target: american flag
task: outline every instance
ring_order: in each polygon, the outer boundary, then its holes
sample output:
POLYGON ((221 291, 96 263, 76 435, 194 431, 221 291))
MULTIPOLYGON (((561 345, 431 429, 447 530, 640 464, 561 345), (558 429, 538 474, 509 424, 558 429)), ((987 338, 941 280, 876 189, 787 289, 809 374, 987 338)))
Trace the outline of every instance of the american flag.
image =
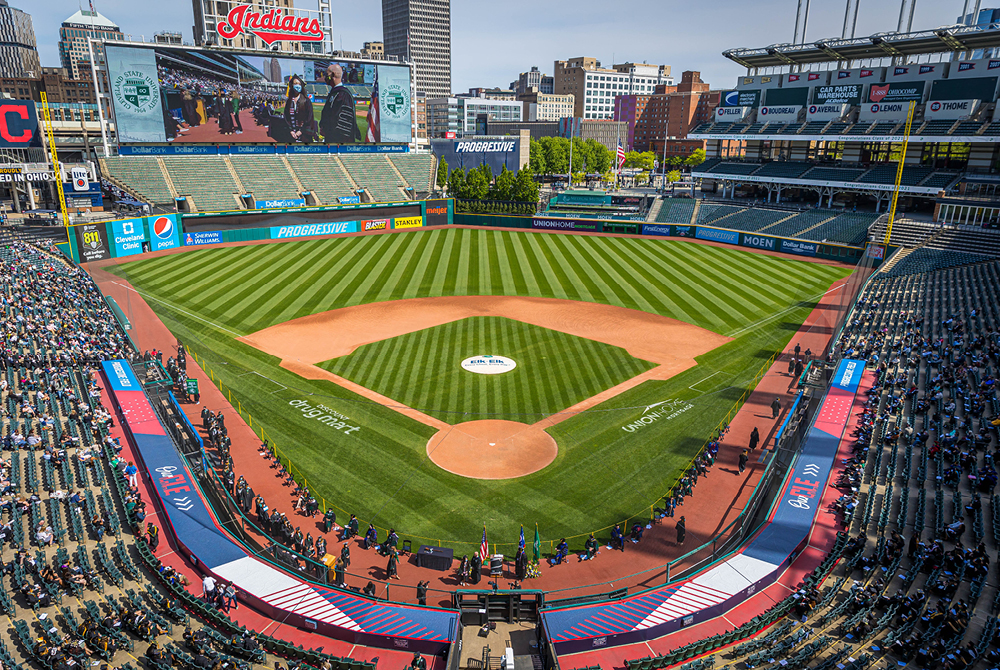
POLYGON ((379 99, 378 88, 379 90, 378 75, 378 70, 376 67, 376 72, 375 81, 372 90, 371 99, 367 115, 368 127, 366 137, 368 143, 380 143, 379 99))
POLYGON ((619 138, 617 146, 617 162, 618 168, 620 171, 626 160, 626 153, 620 138, 619 138))
POLYGON ((481 559, 484 564, 488 557, 488 547, 487 534, 485 524, 484 526, 482 538, 479 554, 481 559))

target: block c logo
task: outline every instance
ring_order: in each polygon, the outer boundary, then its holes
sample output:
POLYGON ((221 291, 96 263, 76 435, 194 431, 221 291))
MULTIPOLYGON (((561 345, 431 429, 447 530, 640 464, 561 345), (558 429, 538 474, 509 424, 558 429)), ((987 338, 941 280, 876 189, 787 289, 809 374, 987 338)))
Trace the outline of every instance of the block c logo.
POLYGON ((29 120, 29 114, 27 108, 20 105, 8 104, 0 105, 0 137, 9 142, 16 143, 22 143, 29 142, 32 138, 32 131, 26 128, 20 135, 16 135, 11 134, 7 120, 7 114, 15 114, 25 121, 29 120))

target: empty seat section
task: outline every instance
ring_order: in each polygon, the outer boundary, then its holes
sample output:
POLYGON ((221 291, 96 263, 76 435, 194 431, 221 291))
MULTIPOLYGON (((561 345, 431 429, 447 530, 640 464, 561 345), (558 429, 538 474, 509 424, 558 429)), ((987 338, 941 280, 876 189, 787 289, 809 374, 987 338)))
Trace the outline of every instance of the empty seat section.
POLYGON ((124 184, 145 200, 154 204, 173 204, 174 200, 157 159, 148 157, 118 156, 103 158, 103 163, 106 167, 109 175, 124 184))
POLYGON ((943 250, 924 247, 915 250, 897 263, 883 275, 891 277, 929 272, 946 268, 991 260, 988 256, 955 251, 943 250))
POLYGON ((812 167, 812 163, 797 161, 773 161, 766 164, 754 173, 757 176, 795 178, 799 177, 812 167))
POLYGON ((846 134, 849 135, 870 135, 869 130, 873 125, 873 123, 869 121, 862 121, 853 125, 846 134))
POLYGON ((656 221, 659 223, 689 224, 695 209, 695 200, 685 198, 681 199, 677 198, 664 199, 661 209, 657 212, 656 221))
POLYGON ((748 175, 754 172, 760 167, 760 163, 723 162, 713 167, 710 172, 714 174, 748 175))
POLYGON ((930 120, 932 121, 927 121, 917 134, 922 135, 948 135, 951 128, 955 124, 955 120, 930 120))
POLYGON ((712 225, 719 227, 748 232, 756 232, 792 215, 792 212, 781 210, 774 210, 763 208, 751 208, 733 213, 720 219, 715 219, 712 225))
POLYGON ((392 168, 386 156, 377 154, 369 155, 341 155, 340 158, 355 182, 362 188, 366 189, 374 201, 379 202, 397 201, 404 198, 402 190, 406 186, 392 168))
POLYGON ((922 182, 921 181, 920 186, 929 187, 945 188, 953 182, 959 175, 959 173, 937 171, 933 173, 922 182))
POLYGON ((338 204, 338 197, 349 197, 354 195, 353 188, 343 169, 333 156, 325 155, 289 155, 287 159, 305 190, 314 192, 323 205, 338 204))
POLYGON ((813 121, 805 124, 800 134, 805 135, 817 135, 822 133, 828 122, 826 121, 813 121))
POLYGON ((239 209, 238 202, 233 196, 239 192, 239 188, 233 179, 223 159, 218 157, 193 157, 175 158, 171 157, 162 159, 179 196, 191 196, 199 212, 214 211, 229 211, 239 209))
POLYGON ((868 239, 868 229, 880 215, 872 213, 843 213, 800 235, 802 238, 857 246, 861 245, 868 239))
POLYGON ((737 206, 717 204, 707 204, 703 201, 697 216, 697 224, 710 224, 715 221, 735 212, 743 211, 747 208, 737 206))
POLYGON ((813 227, 825 220, 834 216, 836 213, 828 210, 810 210, 796 215, 762 231, 765 234, 786 237, 795 237, 801 232, 813 227))
MULTIPOLYGON (((861 183, 873 183, 890 184, 895 183, 897 170, 897 165, 879 165, 874 167, 856 180, 861 183)), ((912 167, 904 167, 901 182, 902 185, 914 186, 918 184, 933 172, 933 168, 925 166, 914 166, 912 167)))
POLYGON ((419 193, 427 193, 433 190, 434 176, 432 172, 433 156, 428 153, 408 153, 406 154, 389 155, 389 159, 412 188, 419 193))
POLYGON ((808 179, 826 181, 834 181, 849 182, 854 180, 864 173, 864 169, 856 168, 815 167, 802 175, 802 179, 808 179))
POLYGON ((978 132, 984 125, 982 121, 962 121, 948 134, 955 135, 970 136, 978 133, 978 132))
POLYGON ((253 194, 256 200, 261 200, 291 198, 300 198, 294 178, 280 157, 261 155, 248 156, 242 155, 234 155, 229 157, 232 165, 246 191, 253 194))

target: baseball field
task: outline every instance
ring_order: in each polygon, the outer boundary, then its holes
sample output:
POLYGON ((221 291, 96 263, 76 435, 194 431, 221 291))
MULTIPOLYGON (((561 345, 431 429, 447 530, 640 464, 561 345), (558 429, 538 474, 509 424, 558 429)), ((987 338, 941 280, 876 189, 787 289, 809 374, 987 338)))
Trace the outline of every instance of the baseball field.
MULTIPOLYGON (((200 356, 269 437, 327 504, 384 528, 394 526, 402 537, 477 545, 484 522, 493 542, 515 544, 519 527, 538 523, 543 539, 578 536, 635 516, 645 517, 772 354, 784 348, 820 296, 848 272, 843 268, 670 239, 641 239, 454 228, 197 250, 107 268, 132 283, 176 336, 200 356), (466 477, 432 457, 435 436, 492 421, 529 428, 558 446, 551 461, 532 474, 502 479, 466 477), (473 375, 460 365, 467 358, 488 355, 509 357, 518 367, 501 375, 473 375)), ((473 460, 495 443, 469 443, 466 453, 473 460)))

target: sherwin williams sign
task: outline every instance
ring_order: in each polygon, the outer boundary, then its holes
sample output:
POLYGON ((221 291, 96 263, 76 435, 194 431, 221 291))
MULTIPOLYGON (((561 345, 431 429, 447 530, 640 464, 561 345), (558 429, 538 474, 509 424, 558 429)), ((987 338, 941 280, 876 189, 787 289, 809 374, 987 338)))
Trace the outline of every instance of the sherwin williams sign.
POLYGON ((532 228, 539 229, 584 231, 599 232, 602 230, 602 223, 598 221, 589 221, 569 219, 549 218, 533 218, 532 223, 532 228))
POLYGON ((722 230, 711 228, 697 227, 695 237, 699 239, 722 242, 735 245, 739 243, 739 233, 735 231, 722 230))
POLYGON ((356 221, 342 221, 329 223, 271 227, 270 232, 271 239, 286 239, 300 237, 324 236, 357 232, 358 225, 356 221))
POLYGON ((222 243, 222 231, 208 231, 204 232, 190 232, 185 234, 184 241, 184 246, 195 246, 222 243))
POLYGON ((137 219, 117 220, 112 222, 112 227, 115 250, 115 256, 120 257, 138 254, 143 252, 143 244, 146 240, 142 217, 137 219))
POLYGON ((419 216, 415 217, 398 217, 393 219, 393 229, 406 229, 422 227, 423 223, 422 217, 419 216))

